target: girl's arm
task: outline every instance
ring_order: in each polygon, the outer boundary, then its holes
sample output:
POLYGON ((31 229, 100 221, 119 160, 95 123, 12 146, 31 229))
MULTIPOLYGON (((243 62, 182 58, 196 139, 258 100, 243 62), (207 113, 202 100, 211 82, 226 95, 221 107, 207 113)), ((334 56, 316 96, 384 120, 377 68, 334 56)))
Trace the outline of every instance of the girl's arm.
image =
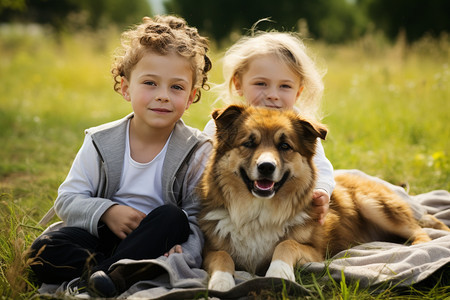
POLYGON ((321 189, 325 191, 330 197, 335 185, 333 170, 333 167, 329 160, 326 158, 323 146, 322 145, 320 139, 317 139, 316 148, 316 153, 313 159, 318 171, 317 181, 315 189, 321 189))
POLYGON ((320 139, 317 139, 316 149, 316 153, 313 159, 318 171, 317 181, 313 196, 314 213, 317 215, 317 219, 319 223, 323 225, 329 206, 330 197, 335 185, 332 165, 326 157, 320 139))
POLYGON ((216 128, 215 123, 213 119, 210 119, 203 129, 203 133, 205 134, 209 137, 213 138, 214 137, 216 132, 216 128))

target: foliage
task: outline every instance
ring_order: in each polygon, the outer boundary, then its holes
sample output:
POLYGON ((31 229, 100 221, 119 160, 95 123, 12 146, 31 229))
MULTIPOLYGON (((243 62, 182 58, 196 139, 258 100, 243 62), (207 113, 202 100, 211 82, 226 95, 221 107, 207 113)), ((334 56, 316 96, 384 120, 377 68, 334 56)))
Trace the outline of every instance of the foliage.
MULTIPOLYGON (((359 38, 368 32, 383 32, 392 42, 400 32, 404 32, 409 43, 418 40, 427 34, 436 37, 450 31, 450 19, 447 14, 450 9, 450 0, 434 0, 425 3, 421 0, 318 0, 314 1, 304 0, 280 0, 275 3, 270 0, 215 0, 162 0, 167 12, 184 16, 190 24, 195 26, 217 43, 227 42, 248 31, 259 19, 270 18, 275 22, 260 24, 259 29, 291 30, 300 32, 303 36, 321 40, 331 43, 345 43, 359 38)), ((45 24, 59 32, 66 30, 92 29, 107 28, 112 25, 117 25, 122 28, 140 22, 143 16, 152 14, 149 0, 34 0, 0 0, 0 19, 2 23, 7 22, 34 23, 45 24)))
POLYGON ((266 29, 265 25, 280 30, 292 30, 296 31, 300 29, 299 21, 307 25, 307 29, 303 24, 303 33, 332 42, 340 42, 359 37, 364 29, 362 22, 364 18, 356 11, 357 7, 344 0, 336 0, 332 1, 324 0, 315 1, 301 0, 296 1, 280 0, 274 5, 273 1, 249 0, 243 2, 239 0, 220 0, 216 1, 198 0, 195 6, 190 0, 173 0, 165 3, 168 13, 175 13, 185 16, 189 23, 211 36, 217 41, 226 40, 232 32, 242 33, 251 28, 254 23, 263 18, 269 17, 275 22, 271 24, 260 24, 261 29, 266 29))
MULTIPOLYGON (((0 88, 0 138, 2 142, 0 149, 0 295, 5 298, 27 299, 36 293, 37 286, 28 275, 28 266, 25 260, 26 249, 43 229, 36 227, 37 222, 53 204, 59 184, 64 180, 73 159, 83 140, 83 129, 119 118, 130 112, 131 108, 112 88, 113 83, 109 73, 112 52, 119 42, 119 31, 84 32, 73 35, 62 34, 56 39, 43 27, 14 27, 0 31, 0 70, 2 77, 0 88)), ((427 37, 409 46, 401 39, 392 47, 381 35, 369 35, 355 42, 339 46, 317 43, 308 44, 329 68, 325 78, 324 121, 330 130, 329 139, 323 143, 326 154, 336 169, 356 168, 395 183, 408 182, 412 195, 436 189, 450 190, 450 127, 447 121, 450 108, 450 71, 448 63, 450 41, 444 37, 438 40, 427 37)), ((434 278, 425 286, 415 286, 405 291, 387 287, 386 291, 378 294, 363 290, 354 283, 326 281, 327 273, 321 278, 310 278, 300 273, 297 279, 317 291, 317 299, 336 299, 351 298, 366 299, 401 298, 404 294, 410 299, 430 298, 441 299, 450 296, 448 282, 438 286, 439 278, 434 278)), ((183 118, 190 125, 201 129, 208 121, 211 108, 220 106, 215 100, 213 91, 208 91, 200 102, 191 106, 183 118)), ((221 82, 220 50, 214 50, 211 82, 221 82)))
POLYGON ((117 25, 123 27, 140 22, 143 16, 151 15, 151 9, 147 0, 130 0, 126 1, 118 0, 97 0, 93 1, 89 0, 21 0, 13 5, 7 0, 2 0, 0 3, 0 20, 11 22, 31 23, 48 24, 58 32, 65 30, 96 29, 107 27, 113 25, 117 25))
POLYGON ((394 40, 401 31, 405 31, 409 42, 417 41, 425 34, 431 34, 435 37, 450 30, 450 19, 447 14, 450 9, 450 2, 446 0, 435 0, 425 3, 420 0, 356 0, 352 1, 344 0, 319 0, 315 1, 301 0, 294 1, 286 0, 280 0, 275 3, 269 0, 220 0, 216 1, 200 0, 194 2, 189 0, 173 0, 165 2, 167 11, 185 16, 190 23, 220 42, 229 38, 234 33, 242 34, 260 19, 269 17, 276 22, 269 27, 279 30, 292 30, 311 37, 333 43, 342 43, 359 38, 369 31, 384 31, 389 39, 394 40))
POLYGON ((3 10, 18 11, 23 11, 25 8, 26 7, 25 0, 0 0, 0 14, 3 10))
POLYGON ((368 16, 380 31, 381 29, 390 39, 395 39, 400 31, 405 31, 408 41, 415 41, 428 34, 438 37, 441 33, 450 31, 450 19, 447 14, 450 10, 450 1, 446 0, 433 0, 426 3, 420 0, 398 0, 394 1, 388 0, 358 0, 359 4, 364 8, 368 16))

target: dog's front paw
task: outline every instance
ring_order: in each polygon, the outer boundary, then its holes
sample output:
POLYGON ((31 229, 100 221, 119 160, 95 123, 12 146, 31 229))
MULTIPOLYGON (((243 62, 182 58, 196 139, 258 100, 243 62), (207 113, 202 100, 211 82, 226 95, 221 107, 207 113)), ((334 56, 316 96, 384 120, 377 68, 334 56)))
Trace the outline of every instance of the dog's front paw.
POLYGON ((274 277, 286 279, 290 280, 295 282, 295 277, 294 273, 293 266, 290 265, 280 260, 274 260, 276 261, 272 261, 267 272, 266 273, 266 277, 274 277))
POLYGON ((230 272, 215 271, 212 275, 209 281, 208 287, 210 290, 223 291, 227 291, 234 287, 235 286, 235 282, 232 274, 228 273, 230 272))

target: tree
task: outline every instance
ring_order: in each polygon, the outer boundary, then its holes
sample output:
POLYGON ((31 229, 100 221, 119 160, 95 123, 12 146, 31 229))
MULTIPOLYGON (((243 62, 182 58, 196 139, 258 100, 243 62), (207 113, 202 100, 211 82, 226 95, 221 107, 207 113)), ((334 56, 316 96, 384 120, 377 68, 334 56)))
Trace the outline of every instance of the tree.
POLYGON ((363 31, 364 21, 359 14, 358 7, 345 0, 318 0, 314 1, 306 0, 279 0, 275 2, 271 0, 198 0, 194 1, 188 0, 172 0, 165 3, 168 13, 175 13, 184 17, 189 23, 210 36, 217 42, 227 38, 231 32, 243 33, 260 19, 270 17, 275 23, 262 23, 258 27, 262 29, 272 28, 272 29, 293 31, 298 30, 299 19, 306 20, 310 34, 314 37, 334 42, 344 41, 355 37, 363 31))
POLYGON ((449 16, 450 8, 450 1, 446 0, 434 0, 430 1, 414 0, 360 0, 359 4, 365 8, 367 14, 373 22, 375 27, 383 31, 389 38, 394 39, 397 37, 400 31, 405 30, 407 39, 411 42, 418 39, 427 33, 437 37, 441 32, 450 32, 450 20, 449 16))
POLYGON ((25 0, 0 0, 0 15, 5 11, 23 11, 25 8, 26 7, 25 0))
POLYGON ((122 27, 126 27, 140 22, 144 16, 151 16, 152 12, 148 0, 129 0, 125 1, 121 0, 97 0, 93 1, 89 0, 79 0, 84 10, 89 12, 88 24, 95 29, 110 24, 116 24, 122 27))
POLYGON ((342 42, 360 37, 370 27, 383 31, 390 39, 395 39, 400 31, 405 31, 407 37, 410 42, 420 38, 426 33, 437 37, 441 32, 450 32, 450 19, 448 15, 450 4, 450 0, 434 0, 428 1, 416 0, 285 0, 189 0, 165 0, 166 8, 169 13, 175 13, 181 15, 192 25, 198 27, 200 31, 217 41, 227 39, 232 32, 243 33, 261 18, 270 17, 275 23, 263 23, 258 26, 262 29, 271 28, 279 30, 298 30, 299 20, 307 24, 311 37, 331 42, 342 42))
POLYGON ((151 15, 151 11, 150 6, 147 0, 130 0, 126 1, 120 0, 34 0, 15 0, 23 4, 18 10, 17 6, 5 5, 11 0, 5 0, 0 3, 0 18, 2 21, 47 24, 59 31, 66 29, 73 23, 95 29, 111 24, 115 24, 123 27, 132 24, 140 22, 143 16, 151 15))

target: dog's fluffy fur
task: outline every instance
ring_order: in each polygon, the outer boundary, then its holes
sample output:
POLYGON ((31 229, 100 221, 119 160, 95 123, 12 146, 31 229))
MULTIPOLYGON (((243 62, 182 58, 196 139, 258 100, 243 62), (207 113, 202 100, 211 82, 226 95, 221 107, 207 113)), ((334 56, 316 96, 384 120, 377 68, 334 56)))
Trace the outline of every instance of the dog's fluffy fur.
MULTIPOLYGON (((318 224, 312 210, 312 195, 316 180, 316 171, 312 160, 318 138, 325 138, 327 131, 323 125, 311 123, 292 112, 240 106, 231 106, 223 110, 217 110, 212 113, 217 127, 214 150, 201 182, 202 209, 199 216, 199 224, 205 235, 204 266, 210 275, 209 288, 216 290, 228 290, 234 286, 233 276, 235 268, 261 275, 295 280, 293 267, 312 261, 323 261, 327 254, 332 255, 355 244, 377 240, 385 240, 390 236, 398 236, 415 244, 430 241, 429 237, 414 218, 409 206, 384 185, 353 175, 336 176, 336 186, 331 197, 330 208, 323 226, 318 224)), ((447 226, 429 215, 427 226, 448 230, 447 226)))

